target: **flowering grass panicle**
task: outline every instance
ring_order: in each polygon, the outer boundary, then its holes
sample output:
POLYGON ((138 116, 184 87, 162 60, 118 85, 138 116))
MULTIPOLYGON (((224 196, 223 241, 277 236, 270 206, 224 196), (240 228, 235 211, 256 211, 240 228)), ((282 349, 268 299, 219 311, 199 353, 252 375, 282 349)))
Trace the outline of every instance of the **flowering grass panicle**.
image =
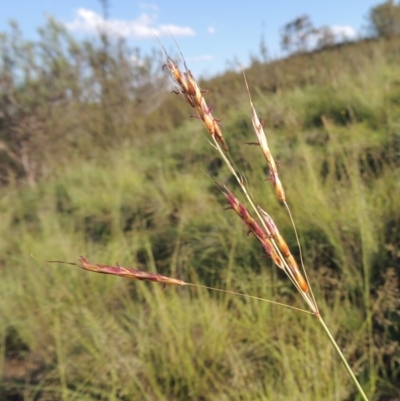
POLYGON ((79 256, 78 263, 50 260, 45 261, 51 263, 56 263, 72 265, 77 266, 85 270, 102 274, 114 275, 126 278, 142 281, 146 280, 154 282, 161 283, 164 285, 178 285, 182 286, 187 284, 184 281, 177 279, 164 276, 160 274, 155 273, 151 273, 136 269, 124 267, 120 266, 118 261, 115 266, 110 265, 98 264, 89 262, 84 256, 79 256))
POLYGON ((226 151, 228 151, 228 147, 223 137, 219 124, 220 120, 213 117, 212 113, 212 107, 208 106, 202 94, 209 91, 201 90, 191 72, 186 68, 186 72, 182 72, 170 57, 166 54, 166 64, 164 65, 170 73, 174 81, 178 86, 176 93, 181 94, 190 105, 191 107, 195 109, 197 113, 196 117, 200 118, 211 135, 221 146, 226 151))
MULTIPOLYGON (((258 219, 261 225, 252 217, 245 206, 227 189, 223 190, 230 206, 242 220, 250 231, 257 239, 277 266, 284 270, 312 311, 322 326, 363 399, 368 401, 368 399, 344 356, 321 316, 304 268, 305 277, 301 272, 297 263, 271 217, 259 206, 255 204, 247 189, 241 174, 236 171, 230 160, 223 151, 228 152, 228 148, 224 139, 217 120, 212 117, 211 110, 207 105, 202 94, 207 91, 201 91, 184 60, 185 72, 182 72, 165 51, 166 65, 173 79, 179 86, 178 91, 195 110, 214 140, 213 147, 219 152, 221 157, 234 176, 258 219)), ((250 93, 245 76, 244 77, 250 101, 252 122, 258 141, 257 145, 261 148, 269 168, 270 176, 277 198, 284 204, 293 224, 301 256, 301 251, 296 229, 290 210, 286 201, 284 189, 278 174, 277 165, 273 157, 261 122, 258 117, 250 96, 250 93)))

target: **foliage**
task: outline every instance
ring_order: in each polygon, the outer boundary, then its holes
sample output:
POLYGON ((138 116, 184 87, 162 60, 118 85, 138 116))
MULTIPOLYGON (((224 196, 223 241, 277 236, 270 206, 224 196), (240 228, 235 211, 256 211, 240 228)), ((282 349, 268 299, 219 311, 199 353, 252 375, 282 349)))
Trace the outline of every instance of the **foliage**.
POLYGON ((287 23, 281 30, 281 48, 284 53, 300 53, 310 51, 316 49, 320 49, 332 46, 339 42, 343 42, 349 40, 345 36, 339 37, 329 26, 323 26, 318 28, 314 26, 309 16, 307 15, 302 15, 287 23))
POLYGON ((314 31, 314 28, 309 16, 303 15, 288 23, 284 26, 283 31, 281 35, 281 47, 283 51, 296 51, 303 52, 308 50, 308 45, 309 39, 312 35, 314 31))
POLYGON ((55 162, 67 154, 67 159, 73 153, 88 157, 88 151, 94 147, 107 148, 130 137, 130 133, 137 123, 138 116, 147 116, 159 106, 165 93, 166 83, 161 71, 162 60, 158 52, 145 56, 137 49, 129 49, 122 40, 112 43, 102 34, 100 43, 93 41, 76 42, 61 25, 49 18, 47 26, 39 30, 40 40, 35 43, 24 40, 17 26, 12 24, 10 33, 1 35, 0 44, 2 59, 0 66, 0 142, 1 150, 5 156, 0 164, 0 180, 5 182, 22 177, 32 186, 39 178, 48 174, 55 162))
POLYGON ((400 3, 396 4, 394 0, 388 0, 384 2, 377 5, 370 10, 369 17, 371 35, 378 36, 389 38, 396 36, 400 34, 400 3))

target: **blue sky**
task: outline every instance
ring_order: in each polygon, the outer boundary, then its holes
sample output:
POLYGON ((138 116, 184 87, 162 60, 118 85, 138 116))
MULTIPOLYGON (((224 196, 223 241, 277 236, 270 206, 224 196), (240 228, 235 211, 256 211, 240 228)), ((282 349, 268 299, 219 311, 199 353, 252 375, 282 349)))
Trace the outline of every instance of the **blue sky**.
MULTIPOLYGON (((111 34, 124 36, 131 45, 140 47, 145 51, 157 46, 149 31, 154 31, 168 50, 174 45, 169 32, 173 34, 182 49, 190 69, 197 75, 210 76, 224 72, 228 62, 236 59, 244 65, 249 62, 249 54, 259 54, 260 39, 263 34, 271 57, 279 57, 283 55, 279 46, 279 31, 286 23, 303 14, 308 14, 316 27, 329 26, 339 33, 343 32, 348 36, 357 37, 366 25, 366 19, 370 8, 384 0, 337 0, 333 1, 319 0, 227 0, 223 1, 213 0, 155 0, 150 2, 127 0, 109 0, 108 27, 111 34)), ((25 37, 31 39, 37 38, 36 30, 45 23, 46 15, 52 15, 57 20, 65 24, 72 34, 82 38, 96 35, 97 25, 102 23, 102 8, 99 0, 18 0, 8 1, 4 0, 1 5, 0 24, 0 32, 8 31, 8 22, 12 19, 17 21, 25 37)))

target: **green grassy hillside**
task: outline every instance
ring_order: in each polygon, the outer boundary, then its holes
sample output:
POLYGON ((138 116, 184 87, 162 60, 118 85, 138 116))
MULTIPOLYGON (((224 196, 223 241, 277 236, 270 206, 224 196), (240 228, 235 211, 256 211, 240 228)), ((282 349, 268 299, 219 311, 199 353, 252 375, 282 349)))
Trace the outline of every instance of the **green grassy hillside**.
MULTIPOLYGON (((165 102, 143 119, 124 121, 128 111, 121 108, 120 120, 113 115, 111 130, 119 134, 107 137, 107 125, 99 120, 99 104, 92 105, 92 114, 85 115, 72 101, 64 113, 75 113, 76 121, 59 120, 56 107, 45 123, 58 121, 62 132, 73 132, 72 139, 44 138, 45 169, 26 185, 23 171, 2 165, 6 185, 0 189, 0 269, 0 321, 1 367, 0 400, 192 400, 196 401, 283 400, 357 400, 356 390, 325 335, 312 316, 267 303, 203 289, 167 287, 88 273, 72 266, 48 264, 34 258, 75 262, 80 254, 95 262, 128 266, 222 289, 240 292, 300 307, 306 306, 286 277, 263 254, 263 250, 232 212, 223 210, 227 203, 213 179, 239 193, 229 173, 207 141, 207 135, 199 120, 187 118, 191 110, 178 96, 165 94, 165 102), (73 139, 82 131, 81 141, 73 139)), ((303 247, 304 260, 322 313, 371 400, 390 400, 398 396, 399 354, 400 127, 399 41, 366 42, 293 57, 266 65, 254 64, 247 74, 258 113, 264 117, 270 145, 277 161, 303 247)), ((276 201, 260 149, 245 144, 254 140, 246 91, 241 74, 230 73, 201 85, 211 91, 215 116, 223 117, 222 126, 232 156, 256 198, 273 217, 297 258, 299 253, 288 215, 276 201)))

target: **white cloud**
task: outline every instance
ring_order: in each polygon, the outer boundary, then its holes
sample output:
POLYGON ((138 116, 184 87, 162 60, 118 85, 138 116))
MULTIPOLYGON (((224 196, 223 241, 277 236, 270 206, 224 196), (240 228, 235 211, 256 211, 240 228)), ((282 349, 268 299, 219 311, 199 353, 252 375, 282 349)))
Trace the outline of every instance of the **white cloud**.
POLYGON ((169 35, 176 37, 181 36, 191 36, 195 35, 195 31, 189 27, 179 26, 171 24, 161 25, 156 25, 158 15, 149 15, 145 13, 141 14, 140 17, 135 20, 110 19, 106 20, 101 16, 93 11, 82 8, 78 8, 75 19, 71 22, 65 24, 70 31, 94 33, 100 30, 106 30, 109 34, 117 36, 143 38, 151 37, 153 33, 158 37, 169 35))
POLYGON ((329 27, 329 28, 336 37, 350 39, 354 38, 358 35, 357 34, 354 28, 350 26, 342 26, 334 25, 329 27))
POLYGON ((214 34, 215 32, 215 28, 213 26, 209 26, 207 29, 207 30, 210 34, 214 34))
POLYGON ((354 39, 357 35, 355 30, 350 26, 343 26, 333 25, 331 26, 323 27, 318 31, 312 34, 309 38, 309 47, 314 48, 318 43, 320 41, 324 42, 324 36, 327 35, 327 37, 331 43, 329 44, 340 43, 345 41, 354 39), (329 38, 330 34, 332 36, 329 38))

